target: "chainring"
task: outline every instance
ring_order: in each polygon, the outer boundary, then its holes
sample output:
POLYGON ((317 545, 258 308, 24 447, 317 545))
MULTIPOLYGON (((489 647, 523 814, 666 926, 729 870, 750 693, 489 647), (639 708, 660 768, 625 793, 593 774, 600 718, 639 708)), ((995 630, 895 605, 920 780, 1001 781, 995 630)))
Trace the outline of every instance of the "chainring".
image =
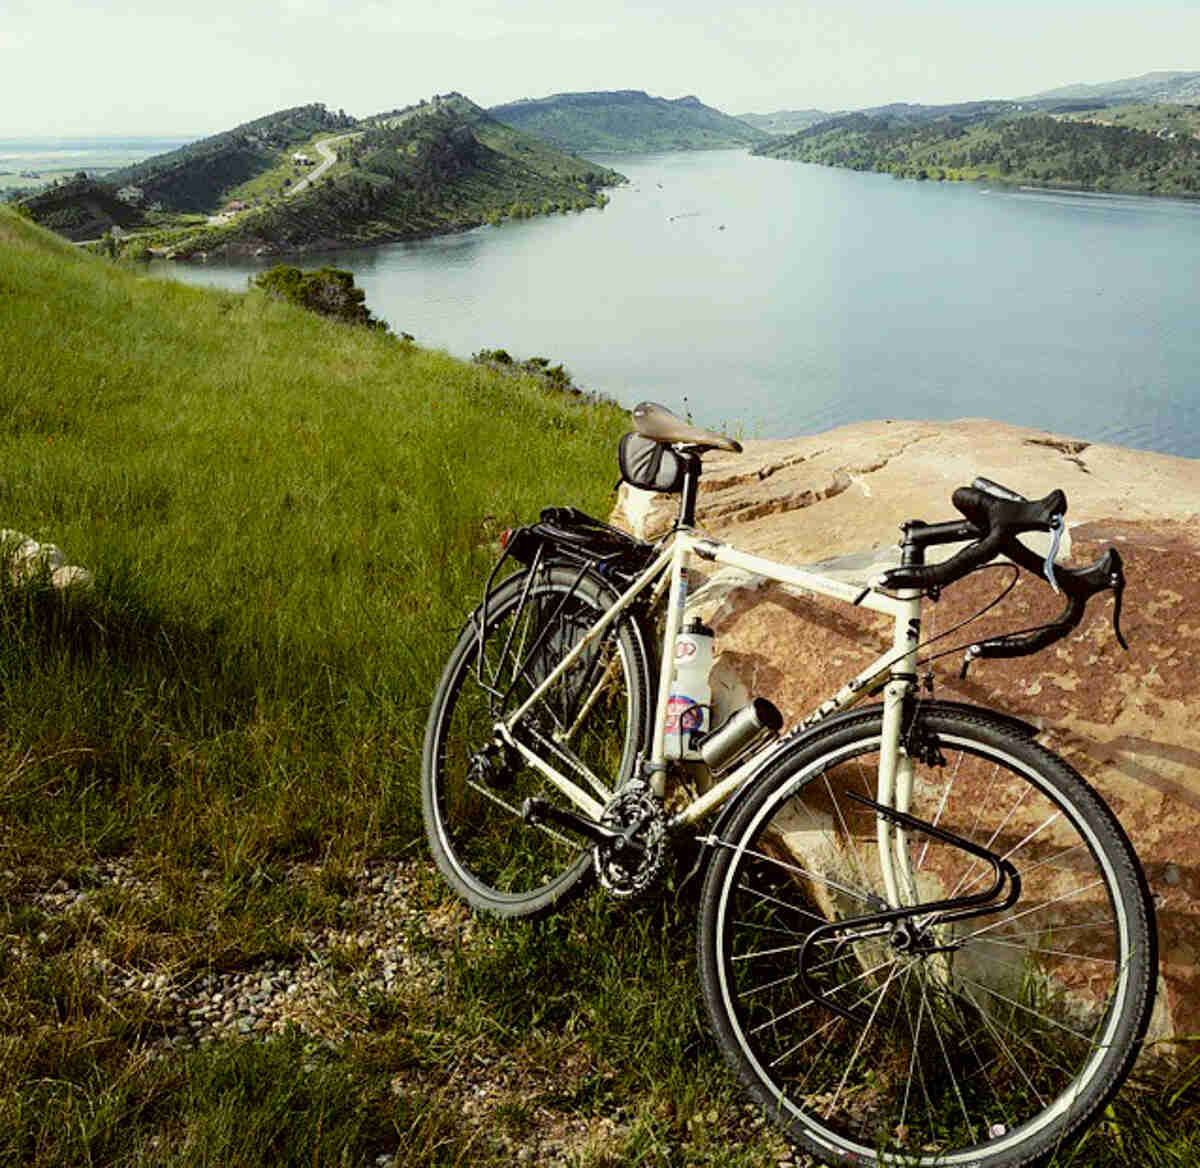
POLYGON ((624 833, 630 842, 623 845, 619 842, 596 844, 593 849, 595 870, 600 884, 607 893, 617 899, 626 900, 646 894, 655 884, 663 869, 666 855, 667 821, 661 802, 653 796, 643 783, 633 783, 615 797, 606 807, 600 821, 605 827, 624 833))

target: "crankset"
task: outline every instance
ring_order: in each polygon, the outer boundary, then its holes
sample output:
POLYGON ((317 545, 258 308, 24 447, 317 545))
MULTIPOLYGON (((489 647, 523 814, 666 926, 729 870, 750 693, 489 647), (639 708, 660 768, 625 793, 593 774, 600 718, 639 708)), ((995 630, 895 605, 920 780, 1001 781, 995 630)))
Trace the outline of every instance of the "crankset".
POLYGON ((643 894, 651 888, 662 870, 666 853, 667 821, 661 804, 643 783, 633 782, 611 800, 598 822, 538 798, 527 799, 522 806, 522 819, 532 824, 549 823, 592 840, 594 864, 599 882, 606 892, 618 899, 629 899, 643 894))
POLYGON ((1010 861, 949 831, 848 790, 846 796, 872 809, 880 816, 897 825, 926 835, 969 853, 990 865, 994 879, 991 887, 983 892, 889 909, 879 898, 871 898, 873 912, 821 925, 808 934, 801 949, 799 976, 805 990, 815 1002, 852 1021, 863 1021, 854 1012, 831 1000, 815 986, 810 975, 816 947, 833 943, 835 955, 855 941, 884 936, 895 951, 920 956, 956 950, 962 943, 937 944, 936 927, 948 922, 1005 911, 1016 903, 1020 895, 1020 876, 1010 861))

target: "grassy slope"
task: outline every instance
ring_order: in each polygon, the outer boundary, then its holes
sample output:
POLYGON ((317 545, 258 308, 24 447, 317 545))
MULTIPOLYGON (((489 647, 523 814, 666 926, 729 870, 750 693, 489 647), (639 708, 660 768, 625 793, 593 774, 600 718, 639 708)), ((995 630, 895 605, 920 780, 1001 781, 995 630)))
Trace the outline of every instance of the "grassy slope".
MULTIPOLYGON (((693 906, 667 899, 626 911, 597 897, 540 926, 472 924, 428 875, 416 817, 416 755, 427 701, 454 630, 485 578, 493 530, 554 500, 604 510, 622 415, 263 300, 140 280, 0 211, 0 523, 57 542, 98 576, 92 600, 64 609, 53 595, 0 595, 0 1165, 370 1165, 382 1153, 401 1165, 511 1165, 515 1149, 572 1130, 557 1164, 774 1167, 785 1151, 755 1131, 701 1024, 693 970, 693 906), (444 942, 388 990, 357 990, 354 975, 372 959, 349 943, 327 953, 331 1024, 162 1053, 169 1021, 154 995, 114 991, 112 978, 166 977, 174 984, 305 955, 313 929, 361 927, 357 875, 368 860, 385 870, 406 858, 421 919, 395 921, 420 959, 428 922, 442 922, 444 942), (119 860, 144 890, 107 886, 68 910, 50 907, 56 882, 85 887, 99 865, 119 860)), ((1196 1098, 1127 1091, 1106 1126, 1084 1144, 1074 1164, 1195 1164, 1196 1098)))
MULTIPOLYGON (((112 761, 114 779, 139 776, 138 755, 161 750, 155 770, 168 804, 177 766, 206 769, 206 756, 231 745, 204 741, 215 710, 240 742, 230 759, 266 781, 274 764, 258 747, 320 722, 325 756, 288 764, 373 787, 410 770, 435 668, 490 558, 489 532, 535 511, 551 495, 603 508, 619 412, 557 399, 448 358, 321 320, 255 296, 208 294, 171 283, 150 282, 52 245, 34 228, 5 213, 2 223, 0 458, 10 471, 0 483, 2 524, 58 543, 97 573, 112 646, 102 637, 76 664, 101 683, 108 665, 119 665, 159 694, 146 721, 124 706, 118 718, 136 739, 117 743, 102 684, 77 691, 76 732, 48 719, 49 741, 9 742, 9 752, 53 753, 74 732, 102 735, 89 749, 112 761), (384 736, 389 757, 360 770, 364 736, 384 736), (174 635, 184 639, 193 660, 165 646, 174 635)), ((411 805, 398 797, 395 814, 412 827, 411 805)), ((6 687, 5 701, 34 700, 6 687)))

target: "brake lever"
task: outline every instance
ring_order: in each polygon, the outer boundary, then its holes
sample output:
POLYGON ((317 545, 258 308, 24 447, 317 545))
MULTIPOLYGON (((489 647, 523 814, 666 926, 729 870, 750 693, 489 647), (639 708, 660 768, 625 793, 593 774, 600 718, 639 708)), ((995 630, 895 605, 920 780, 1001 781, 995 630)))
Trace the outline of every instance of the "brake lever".
POLYGON ((1113 625, 1115 637, 1123 649, 1129 652, 1129 646, 1120 629, 1120 619, 1125 581, 1122 561, 1115 549, 1110 549, 1115 561, 1110 572, 1110 585, 1114 593, 1113 612, 1113 625))
POLYGON ((1051 526, 1051 542, 1043 566, 1043 574, 1053 590, 1056 594, 1062 593, 1055 576, 1054 567, 1065 526, 1063 515, 1059 514, 1053 518, 1051 526))

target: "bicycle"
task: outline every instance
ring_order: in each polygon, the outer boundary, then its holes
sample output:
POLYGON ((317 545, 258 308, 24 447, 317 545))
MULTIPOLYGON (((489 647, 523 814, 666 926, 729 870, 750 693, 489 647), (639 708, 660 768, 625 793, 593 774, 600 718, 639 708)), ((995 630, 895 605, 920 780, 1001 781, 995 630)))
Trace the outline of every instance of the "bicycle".
POLYGON ((609 894, 628 899, 656 886, 675 836, 694 833, 702 872, 698 958, 703 994, 715 1040, 752 1099, 801 1147, 832 1164, 1016 1166, 1044 1159, 1096 1117, 1133 1065, 1149 1022, 1157 964, 1154 917, 1144 876, 1123 829, 1101 799, 1066 762, 1035 741, 1036 728, 1008 715, 925 695, 917 684, 923 602, 1001 556, 1061 590, 1066 606, 1053 622, 971 643, 964 662, 1036 653, 1077 627, 1092 595, 1112 590, 1116 638, 1125 573, 1114 548, 1087 569, 1070 569, 1053 562, 1067 502, 1061 490, 1035 502, 983 478, 953 493, 960 520, 903 524, 900 564, 860 587, 811 570, 744 554, 695 528, 702 453, 741 445, 644 402, 618 452, 624 481, 679 497, 677 522, 660 542, 646 543, 572 509, 546 509, 537 523, 506 533, 502 556, 450 656, 429 714, 421 775, 425 823, 434 858, 448 883, 477 910, 504 917, 535 916, 557 908, 595 877, 609 894), (785 735, 780 713, 762 697, 708 732, 701 711, 671 700, 691 555, 893 617, 893 645, 785 735), (712 786, 696 795, 682 772, 693 758, 712 772, 712 786), (1044 559, 1016 537, 1049 531, 1053 545, 1044 559), (964 544, 943 562, 927 563, 928 548, 964 544))

